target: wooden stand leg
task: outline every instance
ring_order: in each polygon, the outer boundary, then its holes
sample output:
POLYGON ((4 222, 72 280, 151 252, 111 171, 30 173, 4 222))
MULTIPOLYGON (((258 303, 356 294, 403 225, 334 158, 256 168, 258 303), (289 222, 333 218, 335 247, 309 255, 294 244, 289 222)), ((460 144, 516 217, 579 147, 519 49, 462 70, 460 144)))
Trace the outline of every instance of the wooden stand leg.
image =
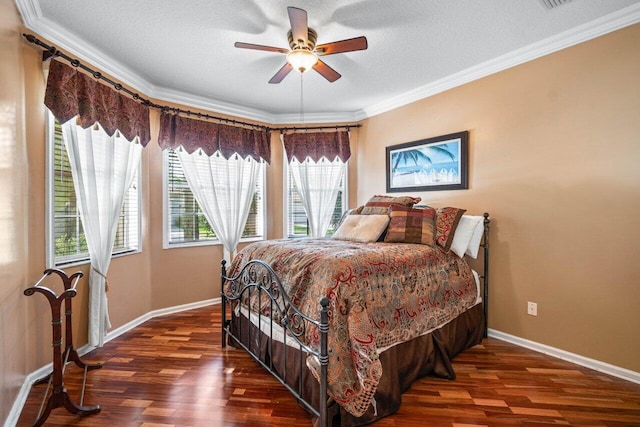
POLYGON ((67 348, 68 356, 68 360, 73 362, 79 367, 83 369, 92 370, 101 368, 103 366, 102 363, 88 363, 82 360, 75 349, 71 346, 67 348))
MULTIPOLYGON (((66 358, 62 358, 66 361, 72 361, 80 368, 88 370, 100 369, 103 365, 102 363, 88 363, 82 360, 76 350, 73 346, 69 345, 65 351, 66 358)), ((53 372, 44 377, 35 381, 32 386, 37 386, 49 382, 49 380, 53 374, 53 372)))
POLYGON ((101 411, 100 405, 88 406, 79 406, 70 398, 67 391, 64 387, 60 389, 55 388, 52 393, 43 412, 34 423, 32 427, 38 427, 43 425, 53 409, 63 406, 71 413, 81 416, 91 415, 101 411))
POLYGON ((49 383, 42 404, 47 397, 51 385, 54 391, 49 395, 44 411, 42 405, 33 426, 40 426, 45 422, 53 409, 63 406, 71 413, 81 416, 86 416, 100 412, 101 408, 99 405, 89 406, 82 406, 86 381, 87 371, 103 367, 100 363, 90 364, 83 361, 73 347, 71 308, 71 298, 76 295, 75 285, 83 273, 78 272, 69 277, 62 270, 48 269, 38 283, 24 291, 25 295, 29 296, 35 293, 42 293, 47 299, 51 307, 52 321, 52 332, 53 370, 48 376, 35 382, 34 386, 45 382, 49 383), (69 361, 73 361, 76 365, 84 370, 82 390, 79 405, 72 400, 64 386, 63 376, 66 365, 69 361), (55 273, 63 280, 65 291, 59 296, 49 289, 39 285, 42 280, 51 273, 55 273), (62 352, 62 324, 61 307, 64 302, 65 309, 65 348, 62 352))

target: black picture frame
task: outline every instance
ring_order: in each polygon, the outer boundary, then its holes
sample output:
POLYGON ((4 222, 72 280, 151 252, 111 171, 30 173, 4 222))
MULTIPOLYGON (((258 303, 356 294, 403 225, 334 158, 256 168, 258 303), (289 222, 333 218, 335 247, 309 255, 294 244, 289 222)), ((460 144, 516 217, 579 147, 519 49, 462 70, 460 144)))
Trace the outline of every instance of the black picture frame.
POLYGON ((454 133, 386 147, 386 189, 388 193, 399 192, 455 190, 468 189, 468 157, 469 131, 454 133))

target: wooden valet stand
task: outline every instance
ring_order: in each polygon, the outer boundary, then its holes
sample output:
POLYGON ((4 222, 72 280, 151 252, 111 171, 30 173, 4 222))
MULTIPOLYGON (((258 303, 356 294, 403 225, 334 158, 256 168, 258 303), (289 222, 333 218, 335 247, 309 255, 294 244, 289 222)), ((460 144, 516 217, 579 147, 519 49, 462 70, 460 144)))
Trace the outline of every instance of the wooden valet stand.
POLYGON ((76 287, 79 279, 83 276, 83 272, 77 272, 68 277, 65 272, 57 269, 47 269, 36 284, 23 291, 26 296, 30 296, 37 292, 45 296, 51 307, 52 325, 53 370, 49 375, 35 382, 33 386, 48 382, 47 389, 43 398, 34 426, 41 426, 50 414, 51 410, 63 406, 71 413, 83 416, 99 413, 101 409, 100 405, 88 406, 83 406, 83 403, 87 373, 90 370, 101 368, 102 364, 89 364, 84 362, 73 347, 72 330, 72 298, 77 294, 76 287), (84 370, 80 402, 79 406, 72 400, 64 386, 63 378, 65 367, 71 361, 84 370), (63 282, 65 291, 58 296, 55 292, 48 288, 40 285, 43 280, 52 273, 57 274, 63 282), (65 309, 65 347, 62 351, 62 326, 61 307, 64 301, 65 309), (46 407, 43 405, 49 396, 46 407), (51 394, 48 392, 53 386, 51 394))

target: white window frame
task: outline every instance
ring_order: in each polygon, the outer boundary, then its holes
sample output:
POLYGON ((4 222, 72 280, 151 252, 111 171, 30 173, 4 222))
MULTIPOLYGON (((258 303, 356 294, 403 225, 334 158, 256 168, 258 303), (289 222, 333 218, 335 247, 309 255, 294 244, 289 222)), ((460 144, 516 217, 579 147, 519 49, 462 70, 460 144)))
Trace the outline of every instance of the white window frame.
MULTIPOLYGON (((291 235, 288 233, 289 227, 289 188, 292 179, 288 159, 285 152, 283 158, 283 216, 283 238, 301 238, 308 237, 308 235, 291 235)), ((348 206, 349 196, 348 192, 349 186, 348 176, 349 174, 349 164, 347 160, 345 163, 345 171, 343 179, 342 200, 342 216, 349 209, 348 206)))
MULTIPOLYGON (((54 164, 55 136, 55 119, 52 113, 47 109, 45 109, 45 120, 46 124, 45 128, 46 142, 46 175, 45 180, 46 190, 46 210, 45 223, 46 245, 46 264, 49 268, 70 267, 86 264, 90 262, 89 254, 63 259, 56 259, 55 254, 55 241, 54 198, 54 176, 55 168, 54 164)), ((142 212, 141 161, 138 167, 136 184, 138 189, 137 194, 137 246, 133 249, 120 250, 112 252, 112 258, 120 257, 135 254, 142 252, 142 212)))
MULTIPOLYGON (((169 203, 169 163, 168 150, 163 150, 162 157, 162 178, 163 200, 163 249, 168 249, 205 246, 222 245, 221 241, 217 238, 208 238, 196 241, 169 243, 170 226, 169 203)), ((262 208, 262 212, 256 217, 261 220, 262 235, 253 237, 244 237, 240 239, 240 243, 245 243, 265 240, 267 232, 266 227, 266 223, 267 201, 266 196, 267 192, 266 171, 266 167, 264 163, 261 168, 260 177, 262 184, 261 188, 262 208)))

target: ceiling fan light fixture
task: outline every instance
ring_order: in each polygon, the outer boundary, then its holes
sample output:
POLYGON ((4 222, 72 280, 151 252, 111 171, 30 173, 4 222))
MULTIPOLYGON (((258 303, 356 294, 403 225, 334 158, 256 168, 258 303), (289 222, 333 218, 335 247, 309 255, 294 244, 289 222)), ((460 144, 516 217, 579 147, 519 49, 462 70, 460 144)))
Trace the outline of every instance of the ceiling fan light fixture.
POLYGON ((318 57, 313 51, 305 49, 297 49, 290 51, 287 55, 287 62, 295 69, 302 73, 312 68, 318 61, 318 57))
POLYGON ((342 76, 318 57, 367 49, 368 45, 366 37, 362 36, 323 44, 316 46, 317 32, 308 26, 307 11, 290 5, 287 9, 291 28, 287 34, 290 49, 240 42, 233 43, 236 48, 248 49, 287 54, 286 62, 269 81, 270 84, 279 84, 294 68, 302 74, 312 68, 328 81, 332 83, 342 76))

